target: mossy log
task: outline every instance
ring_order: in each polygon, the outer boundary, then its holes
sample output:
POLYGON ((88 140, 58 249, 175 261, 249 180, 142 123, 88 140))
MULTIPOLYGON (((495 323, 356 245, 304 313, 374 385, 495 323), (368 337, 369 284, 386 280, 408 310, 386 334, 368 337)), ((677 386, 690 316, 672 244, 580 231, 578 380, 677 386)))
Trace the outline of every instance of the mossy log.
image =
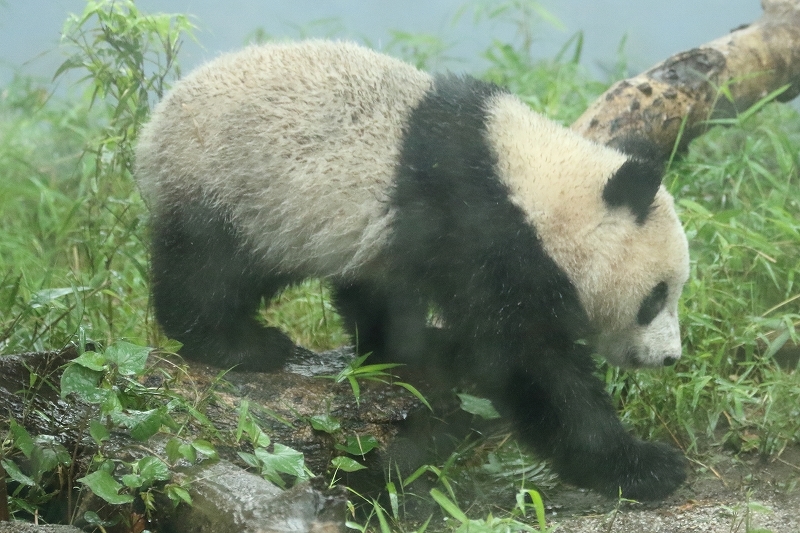
MULTIPOLYGON (((157 517, 159 524, 176 533, 231 531, 246 533, 281 533, 293 531, 317 531, 321 533, 339 533, 345 531, 344 522, 347 499, 343 489, 329 489, 317 479, 298 484, 285 492, 259 476, 247 472, 232 462, 224 460, 176 466, 177 481, 188 481, 189 491, 196 503, 192 507, 182 506, 172 514, 166 498, 158 504, 164 512, 157 517)), ((58 478, 67 485, 59 488, 67 501, 63 507, 69 510, 78 505, 78 518, 86 511, 103 512, 109 510, 104 501, 85 492, 80 501, 75 501, 74 480, 82 476, 97 448, 86 433, 89 420, 97 417, 97 410, 75 398, 62 399, 57 391, 63 366, 78 355, 75 347, 57 352, 32 353, 0 357, 0 405, 5 417, 0 419, 0 429, 7 425, 7 419, 13 419, 34 435, 50 435, 70 451, 73 459, 72 466, 66 476, 58 478)), ((158 436, 148 441, 147 446, 118 434, 104 446, 103 453, 106 457, 126 461, 135 461, 146 453, 164 457, 165 436, 158 436)), ((223 407, 210 412, 210 418, 217 427, 236 425, 234 406, 223 407)), ((189 372, 194 383, 216 381, 217 369, 196 368, 189 372)), ((15 523, 7 527, 0 521, 0 530, 27 531, 25 524, 15 523)), ((255 388, 259 376, 250 375, 252 382, 243 376, 239 386, 255 388)), ((286 407, 285 402, 278 398, 274 405, 286 407)), ((307 385, 294 385, 294 389, 308 390, 307 385)), ((5 487, 6 480, 2 476, 0 482, 5 487)))

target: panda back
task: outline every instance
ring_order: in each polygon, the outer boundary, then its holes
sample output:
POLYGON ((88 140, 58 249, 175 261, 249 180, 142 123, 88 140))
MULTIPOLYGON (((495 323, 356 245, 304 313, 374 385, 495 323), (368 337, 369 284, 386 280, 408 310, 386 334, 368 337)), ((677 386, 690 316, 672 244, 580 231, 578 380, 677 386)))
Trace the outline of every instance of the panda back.
POLYGON ((211 208, 232 224, 264 267, 274 271, 302 272, 310 276, 342 275, 360 268, 374 259, 385 243, 392 215, 389 199, 408 115, 431 88, 431 78, 408 64, 352 44, 321 41, 306 42, 255 46, 213 60, 180 81, 157 107, 141 135, 137 149, 137 180, 155 216, 177 209, 190 209, 195 202, 211 208))

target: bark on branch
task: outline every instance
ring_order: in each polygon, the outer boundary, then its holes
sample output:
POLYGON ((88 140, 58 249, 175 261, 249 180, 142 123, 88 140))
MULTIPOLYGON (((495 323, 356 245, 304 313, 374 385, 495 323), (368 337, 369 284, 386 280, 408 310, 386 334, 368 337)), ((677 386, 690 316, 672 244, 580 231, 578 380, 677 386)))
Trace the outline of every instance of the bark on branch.
POLYGON ((616 83, 590 106, 584 114, 572 125, 572 129, 600 143, 613 145, 626 137, 633 135, 653 141, 665 157, 669 155, 685 121, 680 141, 682 147, 708 129, 707 119, 732 117, 779 89, 786 88, 775 98, 780 101, 789 101, 800 93, 800 0, 762 0, 763 16, 753 23, 736 29, 729 34, 699 47, 675 55, 634 77, 616 83))

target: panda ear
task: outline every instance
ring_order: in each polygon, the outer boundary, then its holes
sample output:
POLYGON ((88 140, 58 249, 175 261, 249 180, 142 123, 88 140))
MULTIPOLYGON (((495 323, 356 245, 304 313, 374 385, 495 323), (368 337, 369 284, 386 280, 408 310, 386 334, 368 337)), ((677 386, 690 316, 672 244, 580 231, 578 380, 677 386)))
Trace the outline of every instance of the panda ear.
POLYGON ((636 222, 641 226, 645 221, 663 178, 663 167, 658 161, 637 159, 628 159, 615 173, 606 184, 603 191, 603 199, 609 207, 628 207, 636 217, 636 222))

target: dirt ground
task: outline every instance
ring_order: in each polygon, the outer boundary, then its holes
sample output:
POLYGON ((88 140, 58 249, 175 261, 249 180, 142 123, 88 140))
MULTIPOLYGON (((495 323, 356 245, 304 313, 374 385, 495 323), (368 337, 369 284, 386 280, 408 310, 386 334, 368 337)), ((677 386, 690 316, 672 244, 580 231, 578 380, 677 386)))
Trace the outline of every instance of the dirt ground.
POLYGON ((560 489, 548 499, 551 503, 548 509, 549 522, 558 525, 558 533, 696 533, 800 533, 800 445, 785 449, 779 456, 764 461, 757 456, 737 457, 722 453, 701 464, 695 463, 688 484, 667 500, 656 504, 618 503, 603 500, 588 492, 571 489, 560 489))

